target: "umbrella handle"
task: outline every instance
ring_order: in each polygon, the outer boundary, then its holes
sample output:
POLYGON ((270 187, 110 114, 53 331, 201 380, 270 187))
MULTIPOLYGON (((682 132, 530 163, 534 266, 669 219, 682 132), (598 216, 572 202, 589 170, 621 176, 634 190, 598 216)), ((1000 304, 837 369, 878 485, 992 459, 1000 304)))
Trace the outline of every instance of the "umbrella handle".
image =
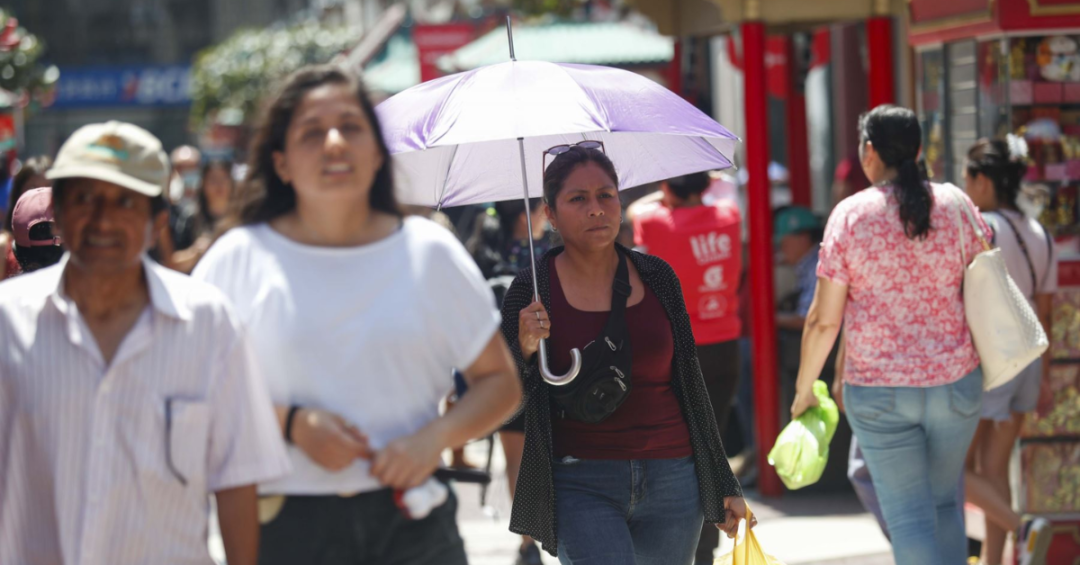
POLYGON ((540 339, 538 348, 540 373, 544 381, 554 386, 563 386, 571 383, 578 375, 581 369, 582 363, 582 356, 580 350, 576 348, 571 350, 571 367, 565 375, 556 375, 552 373, 548 366, 548 362, 545 339, 540 339))

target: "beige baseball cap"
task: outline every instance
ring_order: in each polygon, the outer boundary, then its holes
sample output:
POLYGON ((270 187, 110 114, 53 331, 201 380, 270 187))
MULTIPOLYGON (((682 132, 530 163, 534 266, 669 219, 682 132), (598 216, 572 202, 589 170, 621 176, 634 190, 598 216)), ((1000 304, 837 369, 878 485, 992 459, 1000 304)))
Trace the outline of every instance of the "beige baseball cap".
POLYGON ((106 123, 91 124, 80 128, 67 139, 61 148, 53 165, 46 174, 46 179, 88 178, 113 183, 151 197, 161 196, 170 176, 169 161, 160 141, 151 133, 135 125, 117 121, 110 121, 106 123))

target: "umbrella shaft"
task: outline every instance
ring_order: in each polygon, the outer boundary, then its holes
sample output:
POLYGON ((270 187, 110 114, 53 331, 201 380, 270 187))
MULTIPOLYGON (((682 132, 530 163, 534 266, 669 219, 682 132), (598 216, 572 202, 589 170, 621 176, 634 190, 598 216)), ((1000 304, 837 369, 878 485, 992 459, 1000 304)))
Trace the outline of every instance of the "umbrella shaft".
POLYGON ((533 238, 533 228, 531 218, 531 210, 525 160, 524 141, 519 136, 518 140, 522 173, 522 182, 524 194, 525 213, 527 221, 528 237, 531 265, 532 263, 532 279, 534 294, 534 302, 540 299, 539 295, 535 252, 533 238))

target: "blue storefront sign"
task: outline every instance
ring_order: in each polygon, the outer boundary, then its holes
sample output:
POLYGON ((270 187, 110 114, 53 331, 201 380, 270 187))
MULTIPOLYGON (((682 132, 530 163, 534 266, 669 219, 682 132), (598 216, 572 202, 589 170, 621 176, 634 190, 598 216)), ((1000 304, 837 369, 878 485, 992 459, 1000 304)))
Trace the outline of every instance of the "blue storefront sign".
POLYGON ((53 107, 64 108, 127 106, 153 107, 185 105, 190 104, 190 66, 170 66, 116 67, 74 67, 62 68, 53 107))

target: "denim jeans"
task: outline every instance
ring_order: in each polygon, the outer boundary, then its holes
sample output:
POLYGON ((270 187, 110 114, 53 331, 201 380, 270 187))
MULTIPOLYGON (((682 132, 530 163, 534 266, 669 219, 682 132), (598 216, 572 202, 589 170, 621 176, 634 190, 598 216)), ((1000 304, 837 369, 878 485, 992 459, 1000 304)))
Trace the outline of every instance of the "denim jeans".
POLYGON ((967 544, 958 490, 966 456, 978 422, 982 397, 983 375, 979 368, 950 385, 932 387, 888 387, 844 386, 844 402, 849 420, 865 458, 890 533, 896 565, 960 565, 966 563, 967 544))
POLYGON ((693 457, 677 459, 649 460, 579 460, 568 458, 553 463, 559 560, 562 565, 690 565, 693 561, 703 520, 693 457))

